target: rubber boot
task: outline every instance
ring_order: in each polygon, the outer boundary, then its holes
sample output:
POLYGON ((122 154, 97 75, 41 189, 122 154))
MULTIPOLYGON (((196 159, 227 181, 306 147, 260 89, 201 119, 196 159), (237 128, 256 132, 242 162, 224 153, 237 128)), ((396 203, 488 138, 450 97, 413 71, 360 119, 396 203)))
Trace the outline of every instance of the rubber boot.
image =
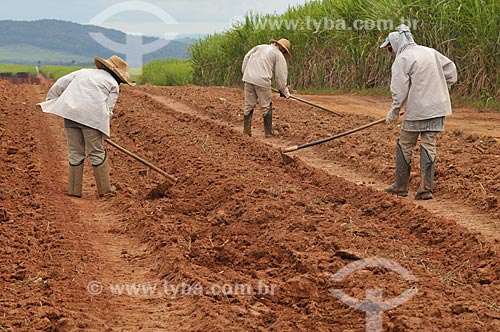
POLYGON ((248 115, 244 115, 244 134, 249 135, 247 136, 252 136, 251 133, 251 127, 253 112, 255 110, 251 110, 249 114, 248 115))
POLYGON ((408 192, 410 173, 411 167, 409 163, 407 163, 403 154, 401 146, 398 139, 396 150, 396 163, 395 182, 389 187, 384 190, 387 192, 399 196, 405 197, 408 196, 408 192))
POLYGON ((272 129, 272 102, 269 107, 269 109, 266 115, 264 115, 264 123, 265 137, 267 138, 277 136, 277 132, 272 129))
POLYGON ((420 146, 420 185, 418 190, 415 196, 415 199, 420 200, 428 200, 433 198, 434 181, 435 171, 435 161, 431 157, 428 152, 424 147, 420 146))
POLYGON ((83 174, 84 168, 84 162, 83 160, 77 165, 69 165, 68 188, 68 195, 70 196, 77 197, 81 197, 82 195, 83 174))
POLYGON ((109 172, 108 158, 106 156, 104 161, 100 165, 94 166, 93 164, 93 170, 98 192, 99 198, 113 193, 110 183, 109 172))

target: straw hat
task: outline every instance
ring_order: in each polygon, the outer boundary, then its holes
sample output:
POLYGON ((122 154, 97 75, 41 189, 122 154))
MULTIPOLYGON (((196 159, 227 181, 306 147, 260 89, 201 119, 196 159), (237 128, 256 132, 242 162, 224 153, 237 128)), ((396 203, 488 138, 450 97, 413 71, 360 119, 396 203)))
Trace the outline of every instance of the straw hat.
POLYGON ((114 73, 125 83, 132 86, 135 86, 130 77, 128 71, 128 65, 121 57, 114 55, 106 60, 99 57, 95 56, 94 60, 95 64, 98 69, 103 69, 104 66, 114 73))
POLYGON ((291 54, 289 50, 291 48, 291 44, 289 40, 283 38, 279 40, 271 39, 269 43, 276 43, 283 47, 286 51, 285 57, 286 57, 289 59, 291 56, 291 54))

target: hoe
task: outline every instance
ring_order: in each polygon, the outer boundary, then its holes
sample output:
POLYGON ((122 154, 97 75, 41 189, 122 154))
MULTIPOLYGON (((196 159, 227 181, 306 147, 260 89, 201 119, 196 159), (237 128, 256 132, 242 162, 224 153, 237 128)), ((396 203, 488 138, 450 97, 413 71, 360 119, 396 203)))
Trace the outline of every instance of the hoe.
MULTIPOLYGON (((299 150, 313 146, 325 143, 357 132, 381 123, 384 123, 386 119, 384 118, 378 120, 348 131, 341 133, 335 135, 327 138, 316 141, 295 146, 288 147, 280 150, 281 155, 285 164, 285 165, 289 164, 293 162, 293 158, 285 154, 287 153, 299 150)), ((402 116, 405 113, 401 113, 402 116)))
POLYGON ((162 175, 167 178, 167 179, 170 183, 175 184, 178 180, 177 178, 169 174, 155 166, 147 161, 136 155, 124 148, 112 141, 108 139, 105 139, 106 142, 117 149, 124 153, 128 155, 145 165, 162 175))
MULTIPOLYGON (((334 114, 340 117, 342 117, 342 115, 334 111, 317 104, 311 102, 301 98, 294 96, 291 95, 290 98, 291 99, 298 101, 299 101, 306 104, 334 114)), ((272 91, 276 92, 280 92, 279 90, 272 88, 272 91)))

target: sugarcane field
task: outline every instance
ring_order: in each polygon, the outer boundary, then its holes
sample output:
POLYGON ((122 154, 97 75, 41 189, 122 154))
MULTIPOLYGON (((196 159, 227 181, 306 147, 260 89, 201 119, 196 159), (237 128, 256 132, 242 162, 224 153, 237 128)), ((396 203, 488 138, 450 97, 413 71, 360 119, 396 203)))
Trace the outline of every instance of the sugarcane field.
MULTIPOLYGON (((500 4, 481 0, 485 27, 496 21, 496 32, 483 30, 485 52, 466 53, 462 39, 448 39, 446 28, 430 30, 426 20, 435 14, 418 1, 396 13, 423 21, 414 27, 409 20, 390 29, 349 30, 345 34, 319 31, 319 18, 301 22, 312 27, 309 35, 288 29, 262 31, 250 25, 252 19, 288 18, 320 7, 340 15, 343 2, 298 0, 276 5, 285 14, 246 14, 242 25, 194 40, 185 48, 189 58, 146 61, 138 75, 132 57, 119 52, 74 55, 68 62, 61 49, 33 65, 4 59, 10 39, 0 33, 0 331, 108 331, 243 332, 254 331, 383 332, 500 332, 500 126, 498 44, 489 45, 498 32, 498 18, 486 21, 500 4)), ((130 8, 165 17, 152 2, 116 2, 102 14, 130 8)), ((368 2, 362 12, 396 10, 396 1, 368 2)), ((28 29, 32 35, 45 24, 62 32, 62 21, 40 20, 28 29)), ((9 32, 16 21, 0 21, 0 29, 9 32)), ((168 44, 179 52, 180 42, 168 44)))

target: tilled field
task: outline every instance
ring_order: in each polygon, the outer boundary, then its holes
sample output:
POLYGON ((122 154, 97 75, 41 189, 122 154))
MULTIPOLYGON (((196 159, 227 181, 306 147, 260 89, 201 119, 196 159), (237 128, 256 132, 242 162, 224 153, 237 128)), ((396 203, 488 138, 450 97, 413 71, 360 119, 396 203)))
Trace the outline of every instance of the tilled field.
MULTIPOLYGON (((13 331, 362 331, 366 330, 365 311, 352 309, 329 292, 336 288, 361 301, 378 288, 385 302, 411 289, 416 295, 382 314, 385 331, 495 331, 500 329, 500 275, 498 234, 493 226, 485 225, 491 231, 481 234, 415 204, 413 200, 392 197, 367 185, 360 185, 322 170, 318 165, 299 159, 285 166, 276 147, 319 139, 375 120, 368 116, 346 114, 342 120, 287 100, 275 101, 275 124, 282 134, 279 139, 263 139, 261 118, 255 115, 253 138, 242 135, 242 95, 239 89, 190 87, 174 88, 123 88, 112 122, 112 139, 179 178, 176 186, 165 185, 163 178, 110 147, 113 183, 118 187, 116 197, 97 200, 91 172, 87 166, 83 199, 65 197, 67 168, 62 120, 39 112, 33 105, 44 98, 46 87, 0 83, 0 132, 1 138, 0 237, 2 294, 0 302, 0 328, 13 331), (387 266, 352 271, 338 282, 331 279, 340 269, 356 261, 375 257, 389 260, 410 271, 415 278, 402 277, 387 266), (134 291, 117 292, 115 285, 135 285, 134 291)), ((495 225, 498 221, 498 166, 499 148, 494 139, 457 131, 443 134, 440 140, 436 199, 451 210, 458 201, 495 225)), ((357 173, 390 182, 393 175, 393 148, 398 129, 383 126, 308 150, 308 156, 337 163, 357 173)))

